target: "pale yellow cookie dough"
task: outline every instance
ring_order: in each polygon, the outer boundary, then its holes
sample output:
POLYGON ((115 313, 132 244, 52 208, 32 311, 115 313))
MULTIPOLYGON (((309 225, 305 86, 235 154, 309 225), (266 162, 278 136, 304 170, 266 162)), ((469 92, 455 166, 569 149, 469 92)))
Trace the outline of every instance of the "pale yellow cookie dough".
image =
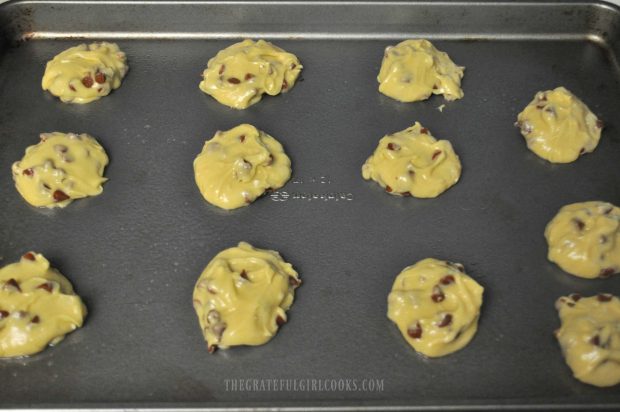
POLYGON ((72 200, 100 194, 103 190, 102 185, 107 179, 103 177, 105 167, 108 163, 108 156, 100 144, 92 137, 86 134, 79 134, 54 132, 40 134, 40 143, 28 147, 23 158, 12 165, 12 172, 17 190, 28 203, 34 206, 51 208, 58 207, 66 207, 72 200))
POLYGON ((600 139, 603 124, 589 109, 585 104, 569 91, 562 86, 552 90, 538 92, 535 97, 518 116, 515 126, 519 127, 529 149, 542 158, 554 163, 567 163, 575 161, 580 155, 594 151, 600 139))
POLYGON ((484 289, 473 279, 464 273, 464 269, 461 264, 426 258, 403 270, 396 278, 388 298, 388 318, 395 323, 408 343, 418 352, 430 357, 439 357, 458 351, 468 344, 476 333, 484 289))
POLYGON ((362 168, 363 179, 376 181, 389 193, 393 195, 427 198, 436 197, 452 186, 459 180, 461 171, 461 163, 448 140, 436 140, 429 131, 417 122, 414 125, 402 131, 383 137, 372 155, 367 159, 362 168))
POLYGON ((18 357, 31 355, 40 352, 48 345, 54 345, 60 342, 66 334, 82 326, 86 313, 86 309, 79 296, 74 293, 71 283, 55 269, 51 268, 47 259, 40 254, 28 251, 19 262, 8 265, 0 269, 0 357, 18 357))
POLYGON ((276 251, 255 248, 246 242, 240 242, 237 247, 227 249, 217 254, 204 270, 196 284, 193 296, 193 302, 208 349, 212 353, 218 348, 226 349, 232 346, 243 345, 257 346, 267 343, 276 333, 279 327, 287 321, 286 312, 293 303, 295 290, 302 282, 290 263, 285 262, 276 251))
POLYGON ((443 94, 445 99, 449 101, 462 98, 464 94, 460 86, 464 73, 464 67, 456 66, 446 53, 438 50, 427 40, 406 40, 395 46, 390 46, 386 48, 379 74, 377 78, 380 92, 390 97, 403 102, 410 102, 424 100, 434 94, 443 94))
POLYGON ((248 124, 243 124, 224 132, 218 131, 212 139, 206 142, 201 152, 194 161, 195 181, 202 195, 209 203, 224 209, 233 209, 246 206, 262 195, 268 189, 277 189, 283 186, 289 179, 291 175, 291 163, 282 146, 276 139, 248 124))
POLYGON ((587 278, 607 277, 620 271, 620 208, 606 202, 596 201, 576 203, 562 207, 555 217, 550 221, 545 230, 545 235, 548 245, 548 259, 557 264, 565 271, 576 276, 587 278))
POLYGON ((588 384, 601 387, 608 387, 620 383, 620 298, 607 294, 601 294, 590 297, 582 297, 576 293, 569 296, 559 298, 556 302, 556 307, 559 313, 561 327, 555 333, 566 361, 576 379, 588 384))
POLYGON ((83 104, 97 100, 109 94, 111 90, 119 88, 128 68, 126 61, 126 56, 115 43, 99 42, 88 45, 84 44, 69 48, 57 55, 47 63, 45 72, 42 81, 42 90, 49 90, 51 94, 60 98, 62 102, 83 104))
POLYGON ((288 92, 294 85, 302 69, 302 65, 297 57, 270 43, 263 40, 255 41, 247 39, 218 52, 216 56, 210 59, 199 86, 202 91, 210 95, 222 104, 237 109, 244 109, 260 101, 264 93, 274 96, 282 92, 288 92))

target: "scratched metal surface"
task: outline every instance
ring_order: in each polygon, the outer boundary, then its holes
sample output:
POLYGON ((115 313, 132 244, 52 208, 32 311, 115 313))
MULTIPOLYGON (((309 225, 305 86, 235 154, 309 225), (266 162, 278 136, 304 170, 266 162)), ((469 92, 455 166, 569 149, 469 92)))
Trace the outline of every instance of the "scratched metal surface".
POLYGON ((44 253, 72 281, 89 308, 88 322, 59 345, 29 359, 0 361, 0 407, 76 407, 362 407, 425 408, 435 406, 466 407, 620 407, 619 391, 585 386, 572 378, 551 332, 559 325, 553 301, 564 293, 620 292, 619 278, 589 281, 571 277, 546 260, 545 224, 563 204, 598 198, 620 204, 620 83, 616 61, 618 9, 598 3, 551 4, 369 3, 292 3, 218 4, 26 2, 2 6, 0 14, 6 36, 27 35, 35 39, 15 46, 2 45, 0 60, 0 251, 3 266, 31 249, 44 253), (290 320, 269 344, 254 348, 238 348, 208 356, 191 303, 192 285, 215 253, 242 240, 279 251, 298 269, 304 282, 291 309, 290 320), (466 349, 442 359, 426 360, 413 353, 386 317, 386 298, 393 280, 402 268, 428 255, 458 261, 487 289, 478 334, 466 349), (222 212, 204 202, 193 182, 192 162, 207 137, 242 122, 250 122, 281 140, 293 162, 293 179, 280 191, 238 211, 222 212), (99 138, 111 157, 103 194, 52 212, 28 208, 14 189, 9 167, 43 131, 87 132, 99 138), (465 167, 460 182, 436 200, 388 197, 376 184, 362 180, 359 168, 384 134, 404 129, 416 120, 453 144, 465 167), (268 38, 300 57, 304 65, 303 79, 289 94, 271 97, 243 112, 225 108, 198 90, 199 75, 210 57, 237 38, 250 34, 268 38), (569 165, 550 165, 529 152, 512 122, 537 90, 564 85, 582 98, 606 125, 598 150, 569 165), (402 38, 429 36, 459 64, 466 66, 463 100, 447 104, 439 96, 416 104, 401 104, 377 93, 376 77, 384 48, 402 38), (78 41, 74 37, 115 38, 129 57, 130 71, 121 88, 98 102, 82 106, 63 104, 39 89, 45 61, 78 41), (383 391, 229 391, 226 380, 243 379, 380 379, 383 391))

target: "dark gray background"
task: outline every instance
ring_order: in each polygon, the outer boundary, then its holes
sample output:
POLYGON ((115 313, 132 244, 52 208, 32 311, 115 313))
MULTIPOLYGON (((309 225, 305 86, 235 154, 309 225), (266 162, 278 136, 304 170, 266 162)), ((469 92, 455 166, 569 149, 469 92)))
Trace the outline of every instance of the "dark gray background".
MULTIPOLYGON (((546 260, 545 225, 563 204, 598 199, 620 204, 619 72, 609 45, 570 34, 563 36, 491 41, 437 40, 433 42, 465 68, 464 99, 449 104, 439 97, 412 104, 402 104, 378 93, 376 79, 384 48, 398 40, 348 38, 275 40, 276 44, 297 55, 303 63, 302 79, 288 94, 268 98, 244 111, 229 110, 198 90, 198 81, 208 59, 233 39, 158 40, 120 39, 117 44, 128 54, 130 70, 121 88, 102 100, 88 105, 65 105, 39 88, 45 62, 77 40, 34 40, 2 51, 0 69, 0 265, 8 264, 30 249, 41 252, 70 279, 90 310, 85 325, 57 346, 27 360, 0 361, 0 406, 143 406, 288 405, 378 405, 558 404, 619 405, 618 388, 598 389, 574 381, 552 333, 559 324, 553 302, 561 295, 577 291, 587 295, 603 291, 620 294, 619 279, 584 280, 568 275, 546 260), (290 313, 289 322, 268 345, 207 353, 191 302, 192 287, 205 265, 217 252, 244 239, 259 247, 276 249, 298 270, 303 282, 290 313), (461 262, 486 291, 478 335, 463 351, 430 361, 415 354, 386 317, 386 299, 394 278, 404 267, 429 256, 461 262), (352 193, 353 201, 288 200, 280 203, 266 197, 241 210, 224 212, 205 203, 194 183, 192 163, 207 137, 243 122, 252 123, 281 141, 292 160, 294 180, 328 176, 330 184, 290 182, 281 190, 314 194, 337 192, 352 193), (85 132, 97 137, 111 158, 103 194, 54 211, 30 208, 15 191, 9 168, 44 131, 85 132), (437 137, 451 141, 463 164, 461 182, 436 199, 395 198, 361 178, 361 166, 383 135, 404 129, 418 120, 437 137), (577 94, 606 124, 596 151, 569 165, 551 165, 528 151, 513 121, 537 91, 562 85, 577 94), (384 379, 384 392, 225 392, 225 378, 371 378, 384 379)), ((408 11, 414 15, 425 7, 419 5, 408 11)))

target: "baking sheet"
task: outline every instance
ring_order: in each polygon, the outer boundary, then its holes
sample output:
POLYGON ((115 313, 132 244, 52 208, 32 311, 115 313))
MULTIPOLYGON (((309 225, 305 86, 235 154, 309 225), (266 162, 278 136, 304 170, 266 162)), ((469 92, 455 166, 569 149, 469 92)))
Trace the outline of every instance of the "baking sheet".
POLYGON ((122 407, 159 408, 278 407, 457 408, 620 407, 618 388, 600 389, 574 381, 551 332, 559 325, 553 302, 558 296, 577 291, 587 295, 603 291, 620 294, 619 278, 590 281, 574 278, 547 261, 543 228, 562 205, 596 198, 620 204, 620 86, 617 59, 619 9, 603 3, 311 2, 151 2, 23 1, 0 6, 0 19, 5 36, 0 63, 0 265, 11 263, 27 250, 41 251, 71 280, 90 310, 85 327, 68 336, 63 343, 29 359, 0 361, 0 404, 2 408, 122 407), (289 321, 268 345, 207 353, 191 303, 193 284, 214 254, 242 240, 277 250, 295 266, 304 282, 289 313, 289 321), (395 276, 406 266, 428 256, 458 261, 486 288, 479 332, 467 348, 446 358, 428 360, 415 355, 386 316, 387 296, 395 276), (226 213, 205 203, 194 185, 192 163, 207 137, 246 121, 280 139, 293 162, 293 178, 284 188, 241 210, 226 213), (97 137, 111 158, 103 194, 54 212, 27 207, 14 188, 9 167, 45 131, 87 132, 97 137), (436 199, 395 198, 361 178, 361 165, 383 135, 404 129, 418 120, 437 137, 450 140, 464 163, 461 182, 436 199), (245 36, 266 38, 298 56, 304 65, 301 81, 286 95, 270 97, 242 112, 228 109, 197 89, 207 60, 222 48, 245 36), (599 147, 573 164, 552 166, 528 151, 513 121, 536 91, 563 85, 581 97, 606 124, 599 147), (384 48, 404 38, 426 36, 465 68, 464 99, 449 103, 438 97, 414 104, 402 104, 378 93, 376 79, 384 48), (97 102, 83 106, 63 104, 39 88, 46 60, 83 39, 114 39, 128 55, 130 70, 121 88, 97 102), (375 380, 382 390, 230 390, 236 379, 284 380, 299 386, 305 381, 375 380))

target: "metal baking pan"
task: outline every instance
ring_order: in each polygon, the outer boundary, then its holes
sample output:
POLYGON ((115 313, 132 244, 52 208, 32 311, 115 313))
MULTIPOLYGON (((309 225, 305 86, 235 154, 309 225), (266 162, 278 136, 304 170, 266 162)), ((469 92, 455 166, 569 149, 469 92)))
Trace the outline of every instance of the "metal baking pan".
POLYGON ((0 65, 0 265, 11 263, 30 248, 43 253, 72 281, 89 308, 88 322, 59 345, 29 359, 0 361, 0 407, 5 408, 286 408, 313 409, 552 408, 620 408, 620 391, 586 386, 573 379, 552 333, 559 325, 553 301, 564 293, 620 292, 620 278, 584 280, 567 275, 547 260, 543 228, 562 205, 596 198, 620 204, 620 9, 602 2, 262 2, 50 1, 16 1, 0 6, 3 38, 0 65), (217 252, 242 240, 279 251, 296 267, 304 281, 286 324, 268 345, 207 353, 191 303, 192 287, 204 267, 217 252), (458 261, 486 288, 479 332, 467 348, 446 358, 427 360, 413 353, 386 316, 387 295, 395 276, 407 265, 429 256, 458 261), (246 121, 280 139, 293 161, 293 178, 285 187, 242 210, 223 212, 205 203, 194 185, 192 163, 207 137, 246 121), (29 208, 14 189, 9 167, 45 131, 87 132, 98 138, 111 157, 103 194, 54 212, 29 208), (361 165, 383 135, 406 128, 417 121, 454 145, 464 166, 461 182, 436 199, 395 198, 361 178, 361 165), (288 94, 270 97, 244 111, 228 109, 197 89, 207 60, 222 48, 243 37, 265 38, 298 55, 304 65, 303 80, 288 94), (528 151, 513 121, 537 91, 563 85, 581 97, 606 124, 599 147, 573 164, 551 165, 528 151), (414 104, 399 103, 378 93, 376 79, 385 46, 411 37, 427 37, 465 68, 464 99, 447 104, 440 96, 414 104), (121 88, 97 102, 82 106, 63 104, 40 89, 45 62, 58 52, 83 40, 116 40, 129 57, 130 71, 121 88))

